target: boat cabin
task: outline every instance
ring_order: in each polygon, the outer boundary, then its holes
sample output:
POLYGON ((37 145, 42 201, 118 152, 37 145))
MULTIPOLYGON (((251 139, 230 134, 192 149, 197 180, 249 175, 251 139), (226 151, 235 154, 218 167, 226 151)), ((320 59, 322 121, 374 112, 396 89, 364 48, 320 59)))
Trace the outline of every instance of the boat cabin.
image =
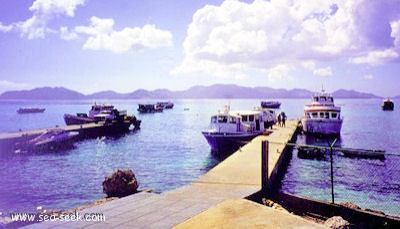
POLYGON ((305 117, 309 119, 341 119, 340 115, 340 111, 305 111, 305 117))
MULTIPOLYGON (((211 117, 210 128, 215 130, 218 132, 227 132, 231 133, 238 132, 251 132, 253 131, 253 127, 243 122, 242 121, 242 117, 238 115, 224 114, 218 114, 220 115, 215 115, 211 117)), ((254 119, 254 117, 251 118, 254 119)), ((250 117, 245 117, 248 118, 250 117)))
POLYGON ((317 94, 312 97, 312 101, 311 105, 314 106, 322 106, 320 105, 329 106, 334 106, 334 100, 332 95, 322 92, 317 94))
POLYGON ((127 116, 127 112, 126 110, 122 110, 112 109, 110 110, 104 110, 102 111, 98 114, 94 116, 95 123, 96 122, 100 122, 104 121, 106 122, 110 122, 114 120, 120 121, 124 119, 125 116, 127 116))
POLYGON ((312 96, 312 103, 308 105, 305 106, 304 111, 304 117, 308 119, 315 119, 326 120, 328 119, 339 120, 341 119, 340 114, 340 107, 336 107, 334 104, 334 100, 332 95, 324 92, 324 90, 321 90, 323 91, 312 96))
POLYGON ((262 112, 258 111, 228 111, 211 117, 210 128, 215 130, 219 132, 255 132, 253 131, 261 132, 265 130, 261 126, 262 120, 263 122, 262 116, 262 112))
POLYGON ((103 104, 97 105, 99 104, 94 104, 91 108, 91 110, 89 112, 89 117, 94 118, 94 116, 99 114, 103 111, 110 111, 114 109, 114 106, 112 105, 107 104, 103 104))

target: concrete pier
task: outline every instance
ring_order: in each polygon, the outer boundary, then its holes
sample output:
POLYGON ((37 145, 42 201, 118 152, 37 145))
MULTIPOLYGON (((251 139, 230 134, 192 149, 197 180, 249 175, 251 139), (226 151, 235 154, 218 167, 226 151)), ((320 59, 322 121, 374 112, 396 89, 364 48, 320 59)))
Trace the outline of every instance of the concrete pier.
POLYGON ((261 142, 265 140, 270 141, 269 148, 269 177, 272 178, 278 174, 281 161, 286 149, 286 144, 294 135, 297 129, 298 122, 294 120, 286 121, 286 127, 273 126, 273 133, 267 136, 260 136, 254 139, 190 185, 175 190, 160 194, 146 193, 140 193, 123 198, 84 210, 79 214, 92 213, 103 213, 105 217, 105 222, 62 222, 58 221, 39 223, 28 226, 30 228, 174 228, 218 228, 222 227, 233 228, 291 228, 295 227, 314 228, 324 228, 324 227, 294 215, 267 207, 245 199, 243 199, 261 190, 261 142))
POLYGON ((88 138, 94 138, 99 136, 103 136, 111 134, 119 134, 124 133, 128 130, 131 123, 127 121, 122 122, 118 122, 106 123, 103 122, 78 125, 58 126, 40 129, 32 130, 22 130, 17 132, 7 133, 0 133, 0 153, 12 153, 18 149, 18 144, 22 144, 42 134, 51 129, 59 128, 68 131, 75 131, 79 132, 79 138, 76 140, 82 140, 88 138))

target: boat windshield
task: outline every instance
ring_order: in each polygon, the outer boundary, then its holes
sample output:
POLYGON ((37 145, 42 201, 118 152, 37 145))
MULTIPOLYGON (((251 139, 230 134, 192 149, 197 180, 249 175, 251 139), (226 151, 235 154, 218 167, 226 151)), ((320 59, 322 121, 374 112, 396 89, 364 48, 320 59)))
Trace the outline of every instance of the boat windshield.
POLYGON ((218 116, 218 123, 227 123, 228 119, 228 117, 226 116, 218 116))

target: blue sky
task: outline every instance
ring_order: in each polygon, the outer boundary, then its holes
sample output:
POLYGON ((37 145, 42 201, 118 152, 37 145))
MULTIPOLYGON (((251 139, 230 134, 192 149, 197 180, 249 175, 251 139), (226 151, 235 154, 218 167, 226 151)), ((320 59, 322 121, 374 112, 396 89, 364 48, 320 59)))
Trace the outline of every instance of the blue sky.
POLYGON ((195 85, 234 84, 251 87, 264 86, 289 89, 303 88, 315 91, 320 89, 322 84, 327 90, 352 89, 363 92, 370 92, 384 97, 400 95, 400 0, 383 0, 379 1, 361 0, 269 0, 242 1, 234 0, 148 0, 144 1, 130 0, 0 0, 0 93, 11 90, 21 90, 47 86, 61 86, 87 94, 105 90, 112 90, 123 93, 131 92, 137 89, 156 89, 185 90, 195 85))

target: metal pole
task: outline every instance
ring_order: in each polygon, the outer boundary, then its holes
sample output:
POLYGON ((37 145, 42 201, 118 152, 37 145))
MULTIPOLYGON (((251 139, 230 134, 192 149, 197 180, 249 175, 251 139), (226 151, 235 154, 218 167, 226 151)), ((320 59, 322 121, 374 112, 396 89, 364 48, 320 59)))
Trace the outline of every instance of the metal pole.
POLYGON ((269 195, 270 190, 269 189, 269 176, 268 171, 269 171, 268 167, 269 149, 269 142, 267 141, 262 141, 262 158, 261 162, 262 164, 261 175, 262 183, 261 181, 262 187, 262 191, 263 197, 268 197, 269 195))
POLYGON ((330 146, 330 164, 331 180, 331 195, 333 205, 335 203, 334 198, 334 190, 333 173, 333 147, 335 144, 337 140, 336 137, 335 139, 331 145, 330 146))

